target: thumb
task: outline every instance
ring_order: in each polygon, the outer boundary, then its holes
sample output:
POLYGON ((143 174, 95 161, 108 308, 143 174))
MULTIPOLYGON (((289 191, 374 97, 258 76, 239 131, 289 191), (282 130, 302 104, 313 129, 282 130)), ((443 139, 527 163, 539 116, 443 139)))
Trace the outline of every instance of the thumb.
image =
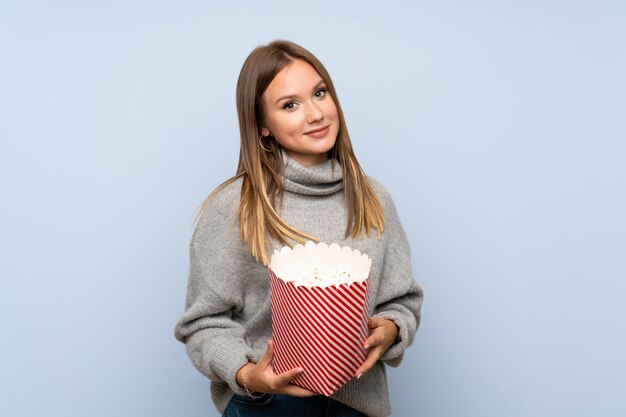
POLYGON ((291 370, 287 371, 283 373, 278 376, 282 384, 287 385, 297 376, 304 372, 303 368, 298 367, 291 370))
POLYGON ((260 360, 258 364, 264 368, 268 367, 271 363, 273 359, 274 355, 274 347, 273 340, 269 339, 271 340, 268 340, 268 346, 265 352, 260 360))
POLYGON ((380 318, 376 317, 370 317, 368 320, 368 328, 373 329, 382 325, 380 318))

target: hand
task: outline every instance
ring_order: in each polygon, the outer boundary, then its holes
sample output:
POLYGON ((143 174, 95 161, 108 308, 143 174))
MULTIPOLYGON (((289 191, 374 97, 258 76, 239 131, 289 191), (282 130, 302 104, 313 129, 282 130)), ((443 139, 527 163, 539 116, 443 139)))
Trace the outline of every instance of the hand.
POLYGON ((367 352, 367 357, 364 363, 355 373, 356 377, 359 378, 365 372, 372 368, 375 364, 395 342, 398 334, 398 327, 393 321, 386 319, 377 317, 373 317, 368 320, 368 327, 371 335, 364 341, 364 347, 367 352))
POLYGON ((243 378, 247 375, 246 385, 250 391, 265 393, 279 393, 299 397, 308 397, 318 395, 317 393, 295 385, 290 383, 292 379, 303 372, 303 368, 295 368, 275 376, 272 362, 274 355, 274 345, 272 340, 269 340, 267 349, 260 361, 257 364, 249 363, 243 366, 237 373, 236 378, 238 383, 243 387, 243 378))

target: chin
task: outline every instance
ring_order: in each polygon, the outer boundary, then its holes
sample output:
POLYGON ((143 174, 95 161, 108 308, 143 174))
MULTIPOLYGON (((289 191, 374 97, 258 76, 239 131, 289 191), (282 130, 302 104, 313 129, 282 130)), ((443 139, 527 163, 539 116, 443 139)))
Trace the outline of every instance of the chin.
POLYGON ((320 149, 316 151, 316 153, 321 154, 326 154, 332 150, 334 146, 334 142, 333 144, 327 147, 320 148, 320 149))
POLYGON ((337 141, 337 135, 335 135, 335 137, 333 139, 326 143, 326 146, 324 146, 326 152, 329 151, 336 145, 337 141))

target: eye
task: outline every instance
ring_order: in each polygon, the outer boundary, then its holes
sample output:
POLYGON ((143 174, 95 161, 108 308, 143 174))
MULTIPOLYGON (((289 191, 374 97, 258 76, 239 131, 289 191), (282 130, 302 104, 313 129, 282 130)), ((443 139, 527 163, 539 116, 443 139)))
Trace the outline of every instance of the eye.
POLYGON ((325 96, 327 92, 327 89, 325 88, 321 88, 317 90, 314 95, 319 98, 325 96))
POLYGON ((283 105, 283 109, 287 110, 291 110, 295 109, 298 103, 294 101, 289 101, 283 105))

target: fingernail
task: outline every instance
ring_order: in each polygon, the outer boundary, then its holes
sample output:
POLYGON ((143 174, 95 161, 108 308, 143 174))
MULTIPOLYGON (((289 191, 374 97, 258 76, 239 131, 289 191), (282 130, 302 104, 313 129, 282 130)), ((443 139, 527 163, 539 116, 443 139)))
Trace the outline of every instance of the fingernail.
POLYGON ((356 378, 359 379, 360 379, 360 378, 362 375, 362 373, 358 373, 360 374, 357 374, 356 378))
POLYGON ((370 346, 368 345, 370 344, 366 344, 363 346, 365 350, 368 350, 370 346))
POLYGON ((303 368, 297 368, 296 373, 299 374, 300 374, 304 371, 303 368))

